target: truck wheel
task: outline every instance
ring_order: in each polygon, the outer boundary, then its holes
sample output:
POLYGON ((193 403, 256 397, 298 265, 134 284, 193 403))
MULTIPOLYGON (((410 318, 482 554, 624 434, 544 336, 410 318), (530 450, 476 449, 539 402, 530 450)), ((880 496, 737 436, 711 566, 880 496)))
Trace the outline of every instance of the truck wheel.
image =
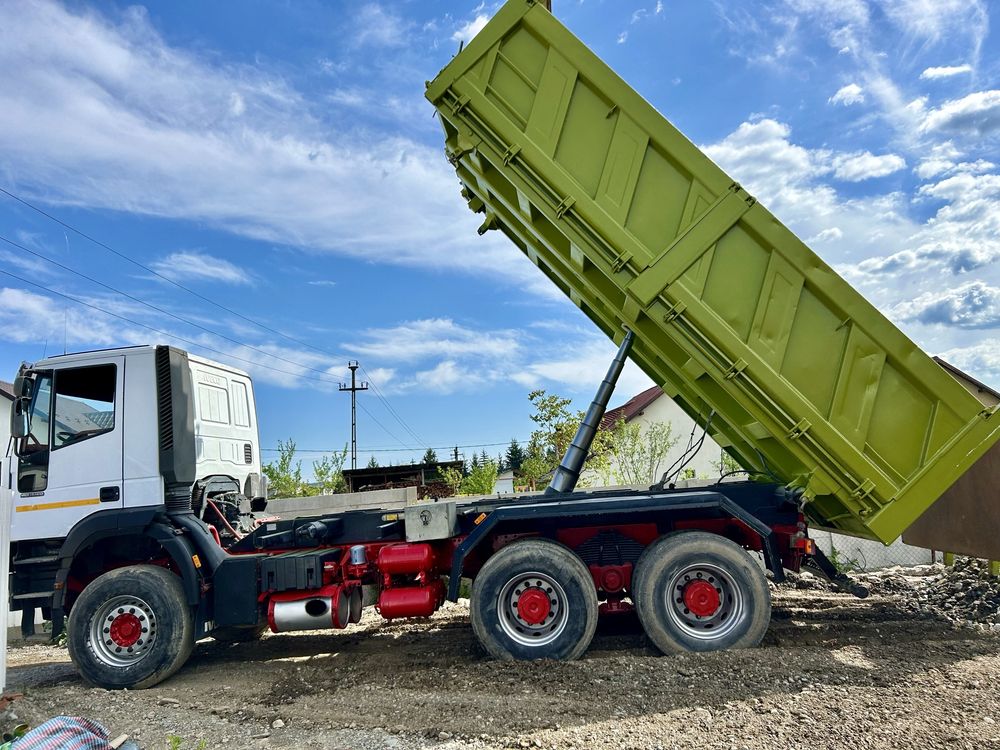
POLYGON ((167 569, 148 565, 136 565, 110 571, 98 577, 87 586, 73 605, 69 618, 68 637, 69 654, 80 673, 90 684, 109 689, 150 687, 169 677, 183 665, 193 649, 194 629, 191 613, 178 577, 167 569))
POLYGON ((571 660, 583 655, 592 640, 597 624, 598 606, 595 585, 585 565, 572 551, 558 543, 541 539, 530 539, 516 542, 504 547, 487 560, 473 582, 470 602, 472 627, 479 641, 488 653, 497 659, 548 659, 571 660))
POLYGON ((258 625, 260 626, 242 627, 225 627, 217 628, 211 632, 212 638, 218 642, 224 644, 233 644, 251 642, 261 639, 264 633, 268 629, 267 625, 258 625))
POLYGON ((661 652, 704 651, 751 647, 759 645, 769 625, 771 609, 770 594, 763 572, 751 557, 734 542, 715 534, 697 531, 690 531, 663 536, 644 550, 636 565, 632 594, 639 618, 648 636, 661 652))

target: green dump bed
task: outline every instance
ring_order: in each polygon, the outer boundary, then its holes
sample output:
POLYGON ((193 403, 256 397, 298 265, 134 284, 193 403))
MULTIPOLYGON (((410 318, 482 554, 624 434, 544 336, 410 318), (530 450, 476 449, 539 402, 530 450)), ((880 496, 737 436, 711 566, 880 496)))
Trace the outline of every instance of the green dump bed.
POLYGON ((914 344, 757 201, 730 178, 550 14, 540 2, 511 0, 428 86, 427 96, 441 115, 448 156, 456 168, 471 209, 485 214, 481 231, 500 229, 609 336, 620 342, 624 325, 638 335, 632 356, 652 379, 741 463, 805 489, 809 518, 819 525, 886 542, 894 540, 999 438, 1000 419, 914 344))

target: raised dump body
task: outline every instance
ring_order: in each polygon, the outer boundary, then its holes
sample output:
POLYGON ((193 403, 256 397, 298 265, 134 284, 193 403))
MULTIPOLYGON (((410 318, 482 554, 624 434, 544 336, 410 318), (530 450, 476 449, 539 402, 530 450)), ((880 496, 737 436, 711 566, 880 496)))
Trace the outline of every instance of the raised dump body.
POLYGON ((710 160, 537 2, 511 0, 428 86, 427 96, 441 114, 448 156, 458 171, 470 208, 485 215, 481 231, 501 230, 610 337, 620 342, 624 325, 637 332, 632 356, 647 373, 745 467, 803 489, 807 514, 815 524, 886 542, 894 540, 978 460, 1000 436, 1000 419, 914 344, 780 222, 710 160))

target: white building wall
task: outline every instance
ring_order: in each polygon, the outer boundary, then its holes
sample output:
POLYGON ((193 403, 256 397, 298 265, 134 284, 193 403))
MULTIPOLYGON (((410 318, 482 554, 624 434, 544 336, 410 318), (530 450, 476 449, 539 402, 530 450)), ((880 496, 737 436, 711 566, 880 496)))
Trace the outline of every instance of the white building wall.
MULTIPOLYGON (((658 466, 652 482, 658 481, 664 472, 676 462, 684 453, 690 442, 697 442, 702 434, 702 429, 667 396, 662 395, 648 405, 642 413, 633 418, 632 423, 639 424, 644 432, 651 424, 662 423, 669 423, 671 427, 671 436, 677 442, 658 466)), ((698 452, 684 468, 694 470, 697 478, 714 478, 719 476, 719 465, 723 450, 710 437, 706 436, 704 443, 698 452)), ((603 480, 593 472, 585 472, 585 478, 591 487, 605 486, 603 480)), ((612 477, 611 484, 617 484, 612 477)))
MULTIPOLYGON (((907 566, 932 563, 930 550, 908 545, 899 540, 888 546, 876 541, 871 541, 814 529, 810 534, 828 556, 835 547, 841 560, 853 562, 862 570, 876 570, 897 565, 907 566)), ((656 399, 639 415, 631 421, 640 424, 644 431, 652 423, 670 423, 672 430, 671 435, 680 439, 658 468, 654 482, 682 455, 690 440, 697 441, 703 430, 668 397, 664 395, 656 399)), ((698 478, 718 478, 722 448, 707 435, 704 443, 697 456, 685 467, 694 469, 698 478)), ((591 471, 584 474, 591 487, 603 486, 602 479, 591 471)))

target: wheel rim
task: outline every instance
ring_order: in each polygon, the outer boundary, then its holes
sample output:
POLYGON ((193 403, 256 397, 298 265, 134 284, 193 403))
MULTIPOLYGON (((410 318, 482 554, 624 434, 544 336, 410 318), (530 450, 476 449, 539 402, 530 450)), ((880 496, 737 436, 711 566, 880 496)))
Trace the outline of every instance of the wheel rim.
POLYGON ((117 667, 128 666, 137 662, 148 654, 156 635, 156 617, 150 606, 143 600, 137 597, 124 595, 112 598, 99 608, 91 622, 90 635, 91 646, 96 656, 107 665, 117 667))
POLYGON ((546 574, 535 572, 526 572, 514 576, 502 588, 497 601, 497 610, 501 627, 505 634, 517 643, 532 647, 544 646, 557 639, 565 628, 569 612, 566 594, 562 586, 554 579, 546 574))
POLYGON ((720 567, 706 563, 697 563, 684 568, 673 577, 665 593, 666 609, 671 620, 684 634, 701 641, 712 641, 725 637, 746 619, 746 610, 743 592, 729 573, 720 567))

